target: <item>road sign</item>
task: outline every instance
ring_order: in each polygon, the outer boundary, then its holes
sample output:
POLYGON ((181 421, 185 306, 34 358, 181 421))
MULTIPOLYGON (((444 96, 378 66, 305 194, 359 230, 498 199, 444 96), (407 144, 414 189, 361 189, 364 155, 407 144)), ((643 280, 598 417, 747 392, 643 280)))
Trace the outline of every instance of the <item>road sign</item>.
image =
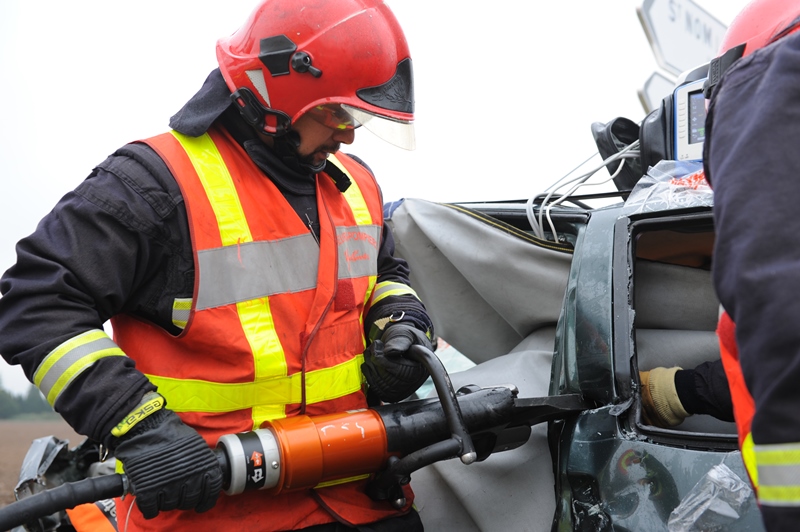
POLYGON ((675 87, 675 81, 658 72, 654 72, 645 83, 642 89, 637 92, 641 103, 644 108, 646 113, 649 113, 655 109, 659 108, 663 98, 674 91, 675 87))
POLYGON ((685 71, 707 62, 716 57, 719 46, 726 30, 726 26, 691 0, 644 0, 642 6, 636 9, 638 16, 653 50, 659 65, 668 72, 678 75, 685 71))

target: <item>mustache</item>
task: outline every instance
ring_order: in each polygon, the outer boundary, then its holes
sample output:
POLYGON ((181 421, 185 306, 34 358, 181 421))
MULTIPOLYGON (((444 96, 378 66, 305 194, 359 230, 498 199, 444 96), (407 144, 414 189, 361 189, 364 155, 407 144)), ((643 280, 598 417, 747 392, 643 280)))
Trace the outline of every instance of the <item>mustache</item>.
POLYGON ((317 152, 323 151, 330 152, 335 152, 339 151, 341 144, 339 143, 332 143, 334 144, 324 145, 318 148, 317 152))
POLYGON ((318 154, 327 152, 330 153, 338 152, 342 143, 335 143, 319 146, 315 151, 308 155, 300 157, 298 159, 300 163, 313 166, 315 157, 318 154))

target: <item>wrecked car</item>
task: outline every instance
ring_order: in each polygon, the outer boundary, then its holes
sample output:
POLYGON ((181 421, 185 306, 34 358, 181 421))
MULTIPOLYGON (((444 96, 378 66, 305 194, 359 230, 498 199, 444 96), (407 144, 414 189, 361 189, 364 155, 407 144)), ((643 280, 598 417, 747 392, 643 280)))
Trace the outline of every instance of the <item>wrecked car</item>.
POLYGON ((690 416, 674 429, 649 426, 642 417, 640 372, 661 366, 691 368, 720 357, 716 334, 719 306, 710 275, 714 241, 713 195, 703 177, 701 160, 705 107, 701 103, 705 66, 685 74, 675 92, 639 125, 623 118, 592 126, 592 132, 618 192, 603 195, 543 194, 530 200, 442 205, 411 198, 388 207, 387 217, 394 230, 398 252, 411 264, 413 285, 429 308, 438 334, 475 366, 450 375, 455 385, 514 383, 524 398, 577 393, 593 405, 581 413, 535 427, 524 447, 467 467, 451 461, 437 462, 414 475, 422 518, 435 529, 487 530, 763 530, 761 518, 737 445, 736 425, 705 415, 690 416), (700 113, 693 120, 701 125, 688 141, 677 136, 681 113, 700 113))

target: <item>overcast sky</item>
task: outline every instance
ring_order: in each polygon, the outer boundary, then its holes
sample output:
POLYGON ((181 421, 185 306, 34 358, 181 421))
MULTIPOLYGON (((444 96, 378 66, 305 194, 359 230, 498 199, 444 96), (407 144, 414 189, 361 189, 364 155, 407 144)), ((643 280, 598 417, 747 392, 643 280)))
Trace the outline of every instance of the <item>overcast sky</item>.
MULTIPOLYGON (((413 57, 415 78, 417 151, 406 152, 386 144, 361 129, 349 151, 362 157, 375 171, 387 201, 410 196, 444 202, 527 198, 540 192, 596 151, 589 125, 623 116, 639 122, 646 114, 636 93, 658 66, 636 13, 643 0, 578 0, 548 3, 517 0, 499 0, 480 4, 443 0, 387 0, 404 28, 413 57)), ((208 73, 216 67, 215 41, 234 32, 258 2, 254 0, 140 0, 134 3, 103 0, 0 0, 0 117, 0 167, 4 202, 0 214, 0 273, 15 261, 14 244, 29 233, 65 192, 75 187, 99 162, 124 143, 166 131, 169 118, 197 91, 208 73)), ((743 5, 744 0, 697 0, 697 4, 727 25, 743 5)), ((0 361, 0 382, 16 393, 28 389, 21 371, 0 361)), ((689 0, 658 0, 677 5, 689 0)))

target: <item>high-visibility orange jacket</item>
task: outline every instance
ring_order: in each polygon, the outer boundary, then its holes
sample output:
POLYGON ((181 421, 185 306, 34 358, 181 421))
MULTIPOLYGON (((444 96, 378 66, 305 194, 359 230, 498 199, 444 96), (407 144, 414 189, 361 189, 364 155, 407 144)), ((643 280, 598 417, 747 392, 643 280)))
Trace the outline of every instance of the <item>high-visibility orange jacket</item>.
POLYGON ((753 453, 753 443, 751 433, 751 423, 755 410, 754 401, 746 385, 740 364, 735 336, 735 325, 727 312, 723 312, 718 322, 717 333, 720 343, 720 355, 731 393, 740 449, 742 450, 743 460, 752 484, 757 490, 758 484, 756 466, 753 453))
POLYGON ((106 499, 97 502, 82 504, 70 509, 66 510, 70 523, 75 530, 79 532, 118 532, 119 528, 117 523, 116 516, 115 501, 112 499, 106 499))
MULTIPOLYGON (((213 128, 205 135, 192 138, 173 131, 145 141, 164 159, 180 185, 189 216, 196 265, 195 288, 191 301, 176 301, 175 312, 187 318, 183 333, 176 337, 147 322, 123 314, 113 318, 114 340, 167 399, 167 404, 213 446, 221 435, 258 429, 264 421, 304 413, 309 415, 366 408, 360 368, 365 347, 363 318, 369 306, 377 276, 377 256, 382 227, 382 206, 378 187, 370 173, 345 155, 332 156, 332 161, 351 178, 351 186, 341 193, 331 178, 322 172, 316 182, 321 235, 318 243, 274 184, 264 175, 226 131, 213 128)), ((397 513, 386 503, 373 503, 363 491, 364 479, 316 489, 271 496, 253 491, 234 497, 221 497, 210 512, 162 512, 155 520, 145 521, 136 509, 127 516, 131 498, 118 503, 120 522, 129 520, 128 530, 190 528, 195 531, 228 529, 232 524, 250 530, 288 530, 336 520, 357 524, 372 522, 397 513)))

